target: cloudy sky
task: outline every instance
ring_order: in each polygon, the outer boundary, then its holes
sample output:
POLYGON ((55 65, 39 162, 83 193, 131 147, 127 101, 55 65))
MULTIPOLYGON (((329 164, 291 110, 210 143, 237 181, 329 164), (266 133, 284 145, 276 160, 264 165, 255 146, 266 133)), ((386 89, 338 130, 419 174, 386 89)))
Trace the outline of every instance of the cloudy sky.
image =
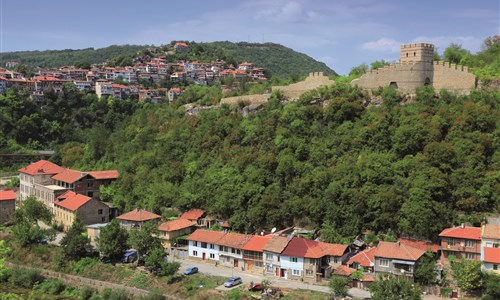
POLYGON ((305 54, 325 63, 340 74, 347 74, 352 67, 381 59, 393 61, 398 59, 400 43, 429 42, 435 44, 440 54, 451 43, 458 43, 475 54, 486 37, 499 34, 499 0, 422 0, 418 1, 372 0, 205 0, 164 1, 142 0, 89 0, 79 1, 57 0, 0 0, 0 52, 28 50, 100 48, 115 44, 162 45, 174 40, 184 40, 200 42, 223 41, 275 42, 305 54))

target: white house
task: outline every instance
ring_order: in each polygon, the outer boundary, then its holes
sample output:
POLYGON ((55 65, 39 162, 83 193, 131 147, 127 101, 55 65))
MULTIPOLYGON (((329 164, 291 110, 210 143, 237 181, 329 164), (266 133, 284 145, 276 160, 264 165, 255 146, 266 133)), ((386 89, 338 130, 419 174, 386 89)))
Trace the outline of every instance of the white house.
POLYGON ((223 238, 227 234, 224 232, 204 230, 199 229, 194 232, 187 238, 188 242, 188 252, 190 257, 197 258, 204 260, 208 260, 219 261, 219 248, 218 241, 223 238))

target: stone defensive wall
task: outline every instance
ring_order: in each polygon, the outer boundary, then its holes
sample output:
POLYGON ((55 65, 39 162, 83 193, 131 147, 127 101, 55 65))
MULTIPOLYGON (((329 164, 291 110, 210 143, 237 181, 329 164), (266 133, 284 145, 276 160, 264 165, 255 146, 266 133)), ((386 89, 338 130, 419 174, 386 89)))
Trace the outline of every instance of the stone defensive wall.
POLYGON ((241 96, 229 97, 221 99, 220 104, 220 105, 225 104, 236 104, 239 102, 244 102, 250 104, 256 104, 263 103, 267 102, 270 96, 270 94, 255 94, 253 95, 245 95, 241 96))
POLYGON ((458 65, 447 62, 441 61, 435 61, 433 65, 434 68, 433 85, 436 91, 444 89, 455 92, 458 94, 469 94, 472 88, 474 88, 476 84, 476 78, 474 74, 470 73, 467 66, 458 65))

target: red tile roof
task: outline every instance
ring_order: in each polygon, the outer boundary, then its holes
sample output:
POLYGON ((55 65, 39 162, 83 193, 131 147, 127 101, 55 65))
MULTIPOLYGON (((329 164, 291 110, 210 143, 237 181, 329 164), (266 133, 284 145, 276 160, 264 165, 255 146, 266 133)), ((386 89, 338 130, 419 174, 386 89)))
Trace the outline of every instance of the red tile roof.
POLYGON ((475 240, 481 240, 481 227, 470 227, 466 226, 464 227, 456 227, 444 229, 439 235, 441 237, 448 237, 464 239, 475 240))
POLYGON ((171 231, 175 231, 191 227, 196 225, 196 223, 186 219, 179 219, 175 220, 162 223, 158 226, 158 230, 163 231, 167 231, 167 232, 171 231))
POLYGON ((187 239, 188 240, 208 243, 215 244, 227 233, 224 232, 198 229, 190 235, 187 239))
POLYGON ((238 233, 234 233, 230 232, 231 233, 228 233, 220 239, 217 243, 219 245, 235 248, 236 249, 240 249, 250 240, 252 236, 238 233))
POLYGON ((130 221, 134 221, 138 222, 152 220, 161 218, 162 217, 158 215, 142 209, 136 209, 134 210, 129 212, 121 215, 117 217, 117 219, 130 221))
POLYGON ((400 237, 399 241, 404 244, 410 246, 426 251, 432 251, 433 253, 437 253, 439 249, 439 244, 430 242, 430 241, 417 240, 413 240, 401 238, 400 237))
POLYGON ((205 211, 201 209, 192 209, 184 213, 180 216, 181 219, 196 220, 200 219, 205 213, 205 211))
POLYGON ((378 245, 377 249, 374 254, 375 257, 380 257, 396 259, 412 261, 417 261, 425 252, 425 251, 417 248, 400 243, 396 243, 380 241, 378 245))
POLYGON ((482 238, 493 239, 500 239, 500 225, 488 224, 486 224, 483 228, 482 234, 482 238))
POLYGON ((321 249, 323 254, 322 256, 328 255, 331 256, 342 256, 346 251, 348 247, 348 245, 340 244, 334 244, 322 242, 321 241, 318 245, 321 249))
POLYGON ((56 174, 62 171, 64 168, 61 167, 49 161, 45 160, 41 160, 39 161, 31 164, 18 170, 19 172, 31 175, 44 174, 56 174))
POLYGON ((365 274, 363 277, 362 281, 365 282, 371 282, 375 281, 375 275, 371 274, 365 274))
POLYGON ((88 172, 90 176, 94 177, 93 178, 98 180, 103 179, 118 179, 119 175, 119 172, 116 170, 106 170, 102 171, 94 171, 88 172))
POLYGON ((355 269, 347 267, 348 266, 342 265, 335 269, 333 273, 334 275, 343 276, 349 276, 356 271, 355 269))
POLYGON ((250 251, 263 252, 263 249, 272 236, 266 235, 267 236, 253 235, 248 241, 242 248, 243 250, 250 251))
POLYGON ((365 267, 373 267, 375 259, 374 260, 374 255, 377 249, 377 248, 373 247, 373 248, 366 249, 362 251, 351 257, 347 263, 347 265, 351 265, 355 263, 357 263, 362 266, 365 267))
POLYGON ((52 179, 64 182, 71 184, 75 182, 83 177, 87 175, 86 173, 70 169, 65 169, 60 172, 52 177, 52 179))
POLYGON ((14 191, 12 190, 0 190, 0 201, 16 200, 16 195, 14 191))
POLYGON ((299 257, 306 257, 306 255, 311 255, 314 253, 311 251, 308 253, 309 248, 316 247, 319 242, 302 238, 298 237, 293 237, 281 254, 282 256, 299 257))
POLYGON ((484 261, 487 262, 500 264, 500 248, 493 248, 485 247, 484 250, 484 261))
POLYGON ((55 206, 59 206, 67 209, 71 211, 75 211, 88 202, 93 198, 89 197, 88 197, 84 195, 74 193, 73 191, 68 191, 62 195, 58 197, 54 203, 55 206))

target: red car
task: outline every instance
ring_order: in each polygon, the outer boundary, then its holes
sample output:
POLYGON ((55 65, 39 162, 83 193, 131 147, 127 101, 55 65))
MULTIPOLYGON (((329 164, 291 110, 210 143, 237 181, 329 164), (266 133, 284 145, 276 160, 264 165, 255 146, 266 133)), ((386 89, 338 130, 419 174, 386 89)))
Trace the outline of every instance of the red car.
POLYGON ((261 283, 259 282, 255 283, 251 283, 248 287, 248 291, 261 291, 263 288, 261 283))

